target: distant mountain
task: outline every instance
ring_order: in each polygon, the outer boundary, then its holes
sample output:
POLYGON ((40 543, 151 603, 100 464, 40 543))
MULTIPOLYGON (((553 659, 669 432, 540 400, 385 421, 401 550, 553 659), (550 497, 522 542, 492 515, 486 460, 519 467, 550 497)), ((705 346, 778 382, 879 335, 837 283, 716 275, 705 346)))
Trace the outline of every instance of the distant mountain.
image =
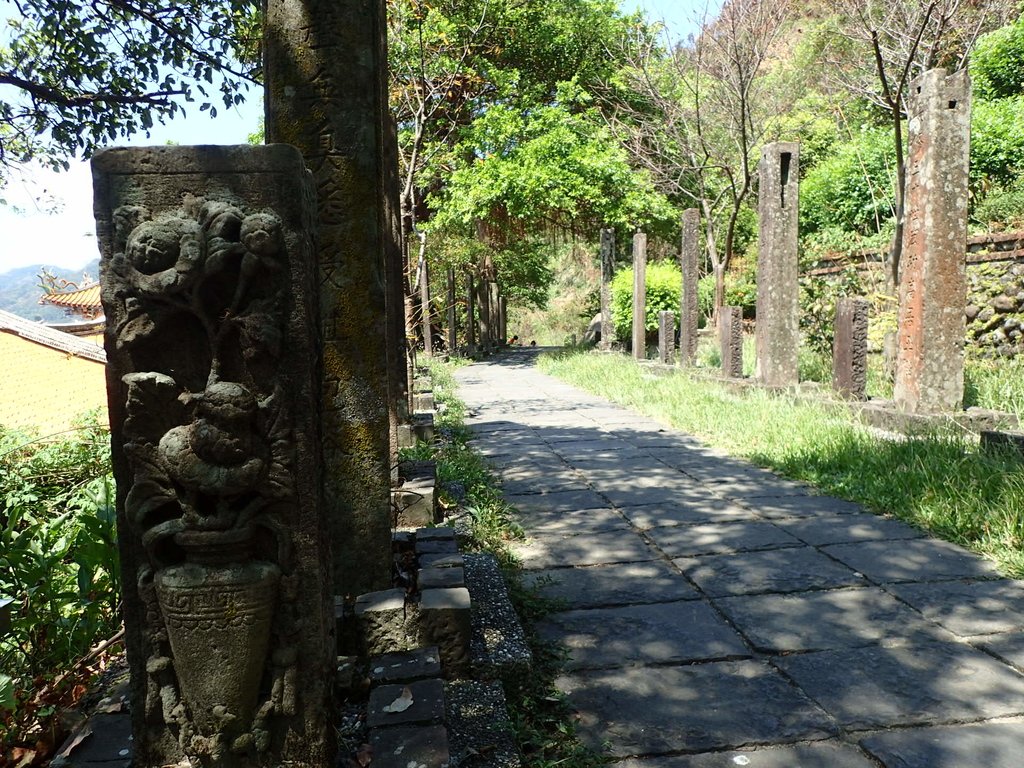
POLYGON ((51 306, 39 304, 39 297, 45 292, 40 286, 39 275, 44 267, 57 277, 77 283, 81 281, 84 273, 90 275, 94 280, 98 278, 98 257, 80 269, 70 270, 51 267, 41 264, 14 269, 0 274, 0 308, 30 320, 48 322, 67 322, 71 320, 63 309, 51 306))

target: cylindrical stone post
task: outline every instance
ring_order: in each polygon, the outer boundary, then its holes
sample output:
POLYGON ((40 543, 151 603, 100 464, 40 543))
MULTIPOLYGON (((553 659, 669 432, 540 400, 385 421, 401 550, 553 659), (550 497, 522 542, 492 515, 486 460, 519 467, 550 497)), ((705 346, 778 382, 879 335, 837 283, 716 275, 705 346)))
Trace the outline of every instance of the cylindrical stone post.
POLYGON ((743 350, 742 311, 740 307, 730 306, 722 306, 719 311, 719 332, 720 352, 722 375, 731 378, 741 378, 743 374, 743 350))
POLYGON ((911 83, 909 106, 909 148, 906 169, 905 221, 899 283, 898 340, 894 394, 895 403, 905 411, 929 413, 955 411, 963 407, 966 291, 965 257, 967 223, 971 85, 967 69, 948 75, 944 69, 929 70, 911 83))
POLYGON ((431 296, 429 283, 430 273, 427 259, 423 257, 420 267, 420 298, 422 331, 425 357, 433 357, 432 318, 431 296))
POLYGON ((632 339, 633 357, 638 360, 646 359, 646 285, 647 237, 645 233, 637 232, 633 239, 633 278, 632 339))
POLYGON ((834 391, 847 399, 864 400, 866 395, 868 342, 869 301, 857 298, 840 298, 837 303, 836 310, 833 347, 833 372, 832 383, 834 391))
POLYGON ((446 298, 447 348, 449 354, 454 354, 457 347, 456 318, 456 280, 454 267, 448 267, 446 275, 446 298))
POLYGON ((466 276, 466 299, 467 303, 466 307, 467 317, 466 325, 467 345, 469 354, 473 354, 477 345, 476 288, 473 274, 467 271, 466 276))
POLYGON ((611 284, 614 274, 614 230, 606 228, 601 230, 600 237, 601 276, 600 299, 600 337, 599 350, 609 350, 614 340, 614 326, 612 322, 611 307, 611 284))
POLYGON ((668 364, 671 360, 674 351, 675 343, 675 314, 670 311, 659 311, 658 315, 659 327, 658 345, 659 355, 659 361, 663 364, 668 364))
POLYGON ((334 571, 337 594, 355 594, 384 588, 391 584, 390 431, 392 419, 388 409, 393 391, 389 383, 386 281, 387 253, 398 245, 390 243, 397 190, 390 178, 397 172, 390 142, 392 126, 388 105, 385 0, 345 3, 328 0, 267 0, 264 31, 265 121, 267 143, 290 144, 299 148, 315 181, 318 205, 318 254, 323 360, 322 409, 326 499, 334 544, 334 571))
POLYGON ((682 278, 680 312, 680 330, 679 361, 680 365, 692 365, 696 356, 698 340, 698 298, 699 228, 699 213, 694 207, 683 211, 682 223, 680 263, 682 278))
POLYGON ((141 768, 175 765, 216 765, 327 768, 336 764, 332 693, 336 651, 328 512, 323 504, 315 220, 313 183, 296 148, 278 145, 254 147, 157 147, 107 150, 92 158, 103 308, 106 318, 107 381, 127 657, 131 673, 132 765, 141 768))
POLYGON ((490 313, 490 320, 489 324, 491 331, 491 337, 492 347, 497 348, 501 347, 504 341, 501 337, 500 329, 499 306, 499 287, 496 280, 491 280, 488 284, 488 302, 490 313))
POLYGON ((498 305, 499 309, 499 337, 503 345, 507 344, 508 340, 507 327, 507 300, 505 296, 500 296, 498 305))
POLYGON ((492 351, 492 335, 489 280, 481 278, 476 281, 477 295, 477 306, 480 345, 486 353, 492 351))
POLYGON ((755 375, 758 381, 767 386, 782 387, 798 384, 799 316, 799 294, 797 250, 799 185, 799 143, 779 142, 766 145, 763 149, 759 166, 759 248, 757 270, 757 301, 755 335, 756 368, 755 375))

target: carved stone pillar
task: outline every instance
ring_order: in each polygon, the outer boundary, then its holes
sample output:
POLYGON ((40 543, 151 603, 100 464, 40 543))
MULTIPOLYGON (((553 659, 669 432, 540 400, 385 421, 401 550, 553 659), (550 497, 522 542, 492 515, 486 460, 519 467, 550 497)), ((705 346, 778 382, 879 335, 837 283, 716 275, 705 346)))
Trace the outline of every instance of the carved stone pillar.
POLYGON ((614 230, 606 228, 601 230, 600 237, 601 278, 600 297, 600 329, 601 337, 597 347, 602 350, 609 350, 614 340, 614 327, 611 314, 611 284, 614 274, 614 230))
POLYGON ((280 145, 267 147, 162 147, 108 150, 93 158, 95 209, 101 257, 101 292, 106 319, 107 378, 134 734, 134 767, 174 766, 184 759, 209 768, 246 768, 265 765, 330 766, 335 762, 334 730, 328 712, 334 656, 333 603, 321 484, 318 324, 313 240, 315 208, 312 185, 296 149, 280 145))
POLYGON ((633 278, 632 339, 633 357, 638 360, 646 359, 646 276, 647 254, 647 237, 645 233, 637 232, 633 238, 633 278))
POLYGON ((699 225, 699 213, 697 209, 691 208, 683 211, 680 261, 682 280, 680 310, 680 365, 692 365, 696 356, 698 340, 698 299, 699 225))

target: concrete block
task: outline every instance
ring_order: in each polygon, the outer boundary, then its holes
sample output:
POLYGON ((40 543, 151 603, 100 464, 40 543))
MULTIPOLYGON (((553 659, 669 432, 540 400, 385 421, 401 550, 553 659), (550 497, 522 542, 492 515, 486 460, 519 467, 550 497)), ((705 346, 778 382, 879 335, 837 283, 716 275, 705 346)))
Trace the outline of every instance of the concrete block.
POLYGON ((444 568, 427 567, 419 569, 417 584, 421 590, 441 588, 454 588, 466 586, 465 581, 464 569, 456 567, 444 568))
POLYGON ((420 644, 432 644, 438 646, 445 676, 458 677, 467 671, 470 663, 470 648, 472 627, 470 594, 466 588, 424 589, 421 594, 418 620, 420 644))
POLYGON ((398 684, 381 686, 371 691, 367 711, 367 724, 370 729, 419 723, 426 724, 443 722, 445 710, 443 684, 438 678, 410 683, 406 685, 398 684))
POLYGON ((392 653, 375 657, 370 660, 370 679, 372 684, 394 684, 438 677, 441 673, 439 652, 436 645, 404 652, 392 653))
POLYGON ((370 742, 373 756, 372 765, 376 768, 447 768, 451 761, 447 732, 443 725, 425 725, 374 729, 370 734, 370 742))
POLYGON ((404 592, 400 589, 392 589, 360 595, 357 599, 355 611, 357 623, 360 630, 363 650, 369 657, 386 653, 409 650, 420 645, 415 635, 414 625, 415 606, 411 604, 407 605, 404 592))

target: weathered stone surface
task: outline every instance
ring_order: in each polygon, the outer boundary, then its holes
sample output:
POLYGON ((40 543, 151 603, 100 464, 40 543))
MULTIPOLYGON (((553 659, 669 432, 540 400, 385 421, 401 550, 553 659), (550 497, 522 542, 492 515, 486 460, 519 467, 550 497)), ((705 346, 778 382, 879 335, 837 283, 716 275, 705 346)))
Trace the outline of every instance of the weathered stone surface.
POLYGON ((561 537, 553 536, 533 537, 525 544, 517 544, 513 548, 525 569, 539 569, 569 566, 648 561, 656 558, 657 554, 638 537, 614 531, 586 535, 561 537))
POLYGON ((756 379, 767 386, 782 387, 795 385, 798 381, 797 355, 800 341, 799 328, 799 295, 797 245, 799 189, 799 143, 779 142, 765 145, 762 150, 759 168, 758 220, 759 226, 757 275, 756 379))
POLYGON ((678 499, 670 503, 635 507, 623 507, 622 512, 632 525, 641 530, 678 525, 688 525, 700 523, 725 522, 756 519, 756 514, 751 510, 729 501, 706 496, 704 499, 678 499))
POLYGON ((330 556, 322 492, 316 369, 318 350, 312 243, 314 204, 300 154, 290 147, 163 147, 109 150, 93 158, 96 218, 101 254, 102 301, 107 319, 107 378, 123 584, 126 633, 131 676, 135 765, 145 768, 182 761, 210 761, 216 752, 237 755, 209 765, 234 766, 244 759, 320 766, 332 760, 327 711, 335 655, 333 598, 326 564, 330 556), (304 743, 284 742, 285 732, 310 733, 304 743), (273 696, 263 679, 273 681, 279 693, 273 696), (222 707, 232 719, 217 719, 222 707))
MULTIPOLYGON (((65 757, 57 756, 48 764, 55 768, 129 768, 132 764, 133 745, 131 719, 127 714, 100 714, 90 718, 86 726, 91 733, 65 757)), ((62 753, 68 748, 67 744, 60 749, 62 753)))
POLYGON ((414 612, 414 606, 407 606, 404 592, 400 588, 361 595, 357 598, 355 612, 364 653, 371 656, 408 650, 419 646, 419 641, 411 627, 410 613, 414 612))
POLYGON ((456 540, 449 538, 439 538, 437 539, 418 540, 416 544, 416 551, 419 555, 442 554, 454 554, 458 552, 458 546, 456 540))
POLYGON ((749 766, 753 768, 875 768, 875 764, 869 760, 853 746, 830 742, 811 743, 777 747, 763 747, 725 752, 717 752, 694 755, 682 755, 645 759, 631 759, 612 764, 614 768, 733 768, 737 766, 749 766))
POLYGON ((522 675, 527 673, 532 662, 532 653, 517 615, 512 605, 502 573, 495 558, 489 554, 478 553, 466 556, 467 587, 471 598, 472 627, 471 648, 473 676, 479 678, 521 679, 522 675))
POLYGON ((722 749, 771 740, 812 741, 832 736, 834 727, 823 711, 792 687, 786 679, 771 667, 756 661, 736 661, 677 667, 636 667, 562 676, 555 681, 558 688, 569 695, 577 718, 578 731, 585 744, 600 751, 605 745, 612 756, 655 755, 678 751, 722 749))
POLYGON ((957 643, 932 643, 901 647, 873 647, 784 656, 774 661, 804 691, 847 728, 862 729, 998 717, 1024 712, 1024 677, 980 651, 957 643))
POLYGON ((727 377, 740 379, 743 375, 743 351, 742 312, 740 307, 723 306, 719 310, 718 331, 722 374, 727 377))
POLYGON ((865 542, 828 546, 823 549, 828 555, 841 561, 873 580, 881 583, 909 581, 939 581, 966 578, 982 578, 996 576, 995 567, 980 557, 950 543, 933 539, 915 539, 901 542, 898 548, 884 542, 865 542))
POLYGON ((865 299, 843 297, 837 300, 835 320, 833 346, 833 367, 832 386, 834 391, 846 398, 861 400, 866 399, 869 303, 865 299))
POLYGON ((521 762, 519 751, 513 738, 514 731, 508 717, 505 698, 501 683, 494 681, 459 680, 445 682, 446 712, 450 750, 456 760, 468 762, 475 757, 484 768, 519 768, 521 762))
POLYGON ((416 539, 417 543, 434 540, 446 540, 454 542, 456 539, 456 532, 454 528, 450 526, 437 526, 435 527, 427 527, 421 528, 416 531, 416 539))
POLYGON ((1009 721, 896 730, 867 736, 859 742, 869 753, 881 761, 886 768, 962 768, 968 766, 983 766, 987 768, 1017 768, 1020 764, 1020 746, 1024 741, 1024 721, 1017 719, 1009 721))
POLYGON ((372 729, 420 723, 425 724, 443 722, 445 711, 443 683, 438 679, 412 682, 407 685, 386 685, 375 688, 371 691, 367 709, 367 726, 372 729))
POLYGON ((442 662, 442 667, 446 676, 458 676, 467 671, 470 660, 470 648, 472 624, 470 594, 466 588, 434 588, 425 590, 421 593, 418 622, 420 643, 424 645, 434 645, 438 647, 442 662))
POLYGON ((544 597, 561 601, 573 609, 603 607, 697 599, 700 595, 687 581, 662 561, 631 563, 525 572, 524 584, 534 587, 544 597))
POLYGON ((387 320, 402 311, 387 290, 388 272, 395 278, 395 262, 400 262, 396 132, 388 110, 385 12, 383 0, 362 0, 342 5, 325 0, 271 0, 266 8, 263 40, 267 142, 293 145, 300 149, 317 187, 320 320, 323 334, 322 439, 325 461, 323 478, 333 549, 335 592, 353 594, 384 588, 390 583, 390 517, 389 500, 392 460, 389 437, 392 422, 397 425, 397 380, 404 361, 404 334, 389 333, 387 320))
POLYGON ((380 728, 372 730, 370 734, 370 745, 372 749, 372 763, 377 768, 448 768, 451 758, 446 728, 442 725, 428 725, 390 728, 380 728))
POLYGON ((963 365, 965 329, 966 282, 964 257, 967 225, 971 85, 966 68, 948 76, 944 69, 932 69, 911 82, 908 109, 909 148, 907 161, 906 218, 899 274, 898 344, 894 400, 904 410, 923 413, 962 410, 964 388, 963 365))
POLYGON ((464 572, 462 568, 454 567, 429 567, 419 569, 417 584, 421 590, 428 589, 464 587, 465 583, 464 572))
POLYGON ((1018 669, 1024 669, 1024 634, 1017 632, 1009 632, 1004 634, 992 635, 972 640, 973 645, 1001 658, 1018 669))
POLYGON ((794 519, 777 519, 777 525, 806 543, 815 546, 873 540, 884 540, 889 541, 924 537, 926 534, 921 530, 896 520, 865 514, 850 514, 809 517, 794 519))
POLYGON ((658 315, 659 327, 658 345, 659 361, 663 364, 668 364, 674 354, 675 340, 675 317, 674 313, 667 311, 660 311, 658 315))
POLYGON ((577 610, 553 614, 541 621, 537 628, 542 638, 558 642, 569 650, 568 669, 593 669, 615 667, 636 663, 675 663, 746 657, 750 655, 740 636, 711 609, 705 601, 691 601, 577 610))
POLYGON ((476 292, 474 284, 474 277, 471 272, 467 271, 466 276, 467 284, 466 303, 467 321, 466 325, 467 341, 467 347, 472 351, 477 342, 476 317, 476 292))
POLYGON ((878 588, 864 588, 807 592, 783 595, 760 595, 720 599, 717 604, 757 650, 773 653, 848 648, 877 644, 902 644, 911 640, 949 638, 908 607, 878 588))
POLYGON ((438 514, 436 488, 433 482, 417 481, 407 481, 390 493, 397 516, 397 526, 401 528, 409 528, 427 525, 436 521, 438 514))
POLYGON ((632 329, 632 343, 633 357, 639 360, 646 359, 646 289, 647 237, 645 233, 637 232, 633 238, 633 274, 632 329))
POLYGON ((608 506, 605 498, 594 490, 588 488, 584 490, 564 491, 554 491, 550 493, 538 495, 509 496, 505 499, 511 505, 524 512, 544 512, 550 514, 571 511, 575 509, 591 509, 608 506))
POLYGON ((454 354, 458 347, 457 343, 456 300, 456 280, 455 267, 449 266, 446 272, 446 341, 447 349, 450 354, 454 354))
POLYGON ((683 211, 682 221, 680 264, 682 279, 680 309, 680 365, 691 365, 695 358, 698 340, 698 322, 699 314, 697 290, 699 278, 698 265, 700 256, 699 239, 699 211, 693 207, 683 211))
POLYGON ((982 430, 980 434, 980 444, 983 449, 995 449, 1005 451, 1016 451, 1024 460, 1024 431, 1012 430, 982 430))
POLYGON ((674 560, 676 564, 710 596, 721 596, 768 593, 782 593, 860 585, 864 582, 856 573, 810 547, 782 549, 674 560))
MULTIPOLYGON (((832 496, 803 495, 762 497, 753 495, 737 496, 743 503, 764 517, 771 518, 809 517, 823 515, 861 515, 865 512, 860 505, 833 497, 832 496)), ((724 491, 722 495, 733 496, 732 492, 724 491)))
POLYGON ((689 556, 772 549, 801 546, 802 542, 779 527, 767 521, 741 521, 648 529, 647 536, 670 558, 689 556))
POLYGON ((516 518, 528 534, 541 537, 552 535, 583 535, 613 531, 628 533, 631 529, 630 525, 619 512, 609 507, 594 509, 584 509, 561 512, 554 514, 544 511, 518 512, 516 518))
POLYGON ((1016 633, 1024 632, 1024 581, 998 579, 990 581, 952 581, 924 584, 896 584, 886 588, 931 620, 962 637, 1011 632, 1016 633))
POLYGON ((453 553, 422 554, 418 557, 418 561, 421 567, 426 568, 435 568, 462 567, 464 564, 463 554, 457 552, 453 553))
POLYGON ((609 350, 614 340, 614 328, 611 315, 611 282, 614 275, 614 229, 602 229, 600 235, 601 280, 600 295, 600 336, 599 348, 603 350, 609 350))
POLYGON ((441 673, 440 658, 437 647, 432 646, 403 652, 384 654, 370 659, 369 668, 370 681, 373 685, 402 683, 439 677, 441 673))

